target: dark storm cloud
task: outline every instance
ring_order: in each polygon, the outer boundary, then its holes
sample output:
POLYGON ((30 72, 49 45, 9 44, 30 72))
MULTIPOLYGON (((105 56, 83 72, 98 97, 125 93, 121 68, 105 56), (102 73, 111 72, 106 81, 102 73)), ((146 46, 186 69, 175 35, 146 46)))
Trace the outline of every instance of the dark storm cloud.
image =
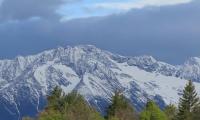
POLYGON ((0 6, 0 20, 5 20, 3 21, 10 20, 23 20, 28 19, 34 17, 38 17, 52 19, 54 19, 60 16, 57 13, 56 15, 56 10, 62 5, 65 3, 75 1, 73 0, 3 0, 2 4, 0 6))
POLYGON ((96 17, 84 19, 79 19, 61 23, 57 20, 51 19, 27 20, 22 22, 8 23, 0 25, 0 58, 10 58, 20 54, 25 55, 34 53, 61 45, 93 44, 101 48, 125 55, 141 55, 146 54, 155 56, 155 57, 168 62, 177 64, 183 62, 187 57, 194 56, 200 56, 200 13, 199 15, 200 7, 200 1, 196 1, 189 4, 163 7, 148 8, 137 10, 133 10, 125 14, 113 15, 105 17, 96 17))

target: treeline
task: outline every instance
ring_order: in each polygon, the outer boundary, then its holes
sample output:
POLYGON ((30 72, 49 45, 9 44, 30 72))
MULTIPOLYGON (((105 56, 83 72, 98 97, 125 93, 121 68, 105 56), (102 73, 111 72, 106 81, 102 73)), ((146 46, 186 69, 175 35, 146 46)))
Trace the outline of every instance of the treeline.
POLYGON ((56 87, 52 92, 50 96, 48 96, 47 101, 48 99, 48 104, 44 111, 40 112, 37 118, 23 118, 23 120, 200 120, 200 100, 195 90, 195 86, 193 85, 192 81, 189 81, 185 87, 183 91, 183 94, 179 101, 178 108, 174 105, 169 105, 163 110, 162 110, 152 101, 148 101, 145 108, 144 109, 141 113, 137 113, 132 106, 128 101, 120 92, 116 92, 112 99, 112 103, 108 106, 107 110, 107 114, 106 116, 102 116, 93 108, 87 104, 83 97, 75 92, 73 92, 69 94, 64 94, 60 88, 56 87))

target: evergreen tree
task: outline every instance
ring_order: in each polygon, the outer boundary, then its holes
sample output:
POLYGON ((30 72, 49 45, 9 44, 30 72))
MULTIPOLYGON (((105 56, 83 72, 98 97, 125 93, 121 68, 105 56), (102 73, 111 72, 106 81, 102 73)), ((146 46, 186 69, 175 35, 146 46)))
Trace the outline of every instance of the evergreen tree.
POLYGON ((47 97, 48 103, 47 108, 51 107, 55 109, 59 109, 58 108, 59 103, 62 98, 64 94, 63 95, 62 89, 57 86, 56 86, 52 92, 51 92, 50 96, 47 97))
POLYGON ((177 120, 193 120, 193 117, 195 108, 199 106, 199 97, 198 99, 197 94, 195 90, 195 86, 193 84, 191 80, 190 80, 186 86, 185 87, 183 91, 182 99, 181 97, 180 99, 178 109, 177 120))
POLYGON ((49 109, 44 111, 40 113, 37 119, 35 120, 66 120, 64 119, 62 114, 56 110, 53 109, 55 108, 51 108, 49 109))
POLYGON ((200 120, 200 106, 197 107, 196 106, 193 112, 193 120, 200 120))
MULTIPOLYGON (((51 95, 47 97, 48 102, 47 106, 44 111, 40 112, 36 120, 104 120, 104 119, 96 110, 89 106, 82 96, 75 92, 70 93, 66 95, 65 95, 59 87, 56 87, 51 93, 51 95)), ((25 120, 29 120, 28 118, 24 118, 25 120)))
POLYGON ((167 118, 164 112, 160 110, 160 109, 153 101, 149 101, 149 103, 148 101, 145 109, 140 115, 140 120, 167 120, 167 118))
POLYGON ((112 103, 108 108, 108 112, 107 119, 110 120, 136 120, 137 118, 137 117, 136 113, 135 113, 133 108, 131 104, 130 105, 126 98, 119 92, 115 92, 115 94, 112 99, 112 103))
POLYGON ((177 112, 177 109, 175 105, 169 104, 171 105, 166 106, 165 110, 164 108, 164 113, 165 113, 168 119, 169 120, 175 120, 177 112))

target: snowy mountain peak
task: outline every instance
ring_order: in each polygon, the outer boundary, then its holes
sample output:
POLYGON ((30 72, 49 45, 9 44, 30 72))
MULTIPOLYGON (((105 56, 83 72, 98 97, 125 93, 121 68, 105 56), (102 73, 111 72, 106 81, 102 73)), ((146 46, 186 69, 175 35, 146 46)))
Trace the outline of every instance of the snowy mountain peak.
POLYGON ((157 62, 156 59, 151 56, 143 55, 145 56, 134 57, 130 58, 130 61, 129 59, 128 64, 133 65, 140 65, 151 66, 155 64, 157 62))
POLYGON ((93 106, 103 114, 107 106, 114 91, 118 89, 123 91, 123 93, 127 99, 130 99, 131 103, 139 110, 142 108, 148 99, 153 99, 162 107, 170 103, 177 103, 179 98, 180 93, 188 79, 194 80, 197 87, 197 90, 200 94, 200 67, 196 65, 200 58, 194 58, 187 64, 179 66, 174 66, 157 60, 151 56, 128 57, 110 53, 110 52, 102 50, 91 45, 82 45, 73 47, 69 46, 65 47, 59 47, 55 49, 45 51, 38 54, 24 57, 20 56, 12 60, 0 60, 0 113, 2 119, 9 120, 17 120, 25 115, 34 115, 45 106, 46 96, 55 86, 60 86, 67 94, 73 90, 76 90, 93 106), (30 108, 28 112, 26 108, 30 108))
POLYGON ((180 71, 181 75, 179 75, 183 78, 188 79, 195 81, 200 82, 200 58, 198 57, 193 57, 191 58, 184 63, 185 64, 180 67, 180 71))
POLYGON ((146 55, 142 55, 144 56, 134 57, 134 58, 139 60, 140 61, 146 63, 144 62, 152 64, 158 61, 154 58, 154 57, 146 55))
POLYGON ((200 66, 200 57, 193 57, 191 58, 185 62, 185 65, 196 65, 200 66))

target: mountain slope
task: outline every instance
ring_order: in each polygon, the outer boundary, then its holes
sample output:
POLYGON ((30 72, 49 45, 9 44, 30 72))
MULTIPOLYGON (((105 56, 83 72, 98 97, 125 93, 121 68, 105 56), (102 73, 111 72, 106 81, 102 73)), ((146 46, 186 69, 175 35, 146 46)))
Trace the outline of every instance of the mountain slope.
POLYGON ((90 45, 85 46, 65 47, 66 48, 61 47, 53 50, 45 51, 36 55, 24 57, 18 57, 13 60, 4 60, 0 61, 0 115, 3 120, 16 120, 25 115, 33 116, 45 106, 46 97, 55 86, 59 86, 67 93, 73 90, 76 90, 85 97, 89 104, 95 107, 103 114, 105 113, 105 109, 109 103, 112 95, 115 90, 121 90, 124 94, 139 111, 142 108, 148 99, 153 99, 162 107, 170 103, 177 103, 182 90, 188 79, 194 80, 197 88, 197 92, 200 93, 200 62, 198 57, 192 58, 183 65, 175 66, 155 60, 152 56, 128 57, 117 55, 102 50, 90 45))

